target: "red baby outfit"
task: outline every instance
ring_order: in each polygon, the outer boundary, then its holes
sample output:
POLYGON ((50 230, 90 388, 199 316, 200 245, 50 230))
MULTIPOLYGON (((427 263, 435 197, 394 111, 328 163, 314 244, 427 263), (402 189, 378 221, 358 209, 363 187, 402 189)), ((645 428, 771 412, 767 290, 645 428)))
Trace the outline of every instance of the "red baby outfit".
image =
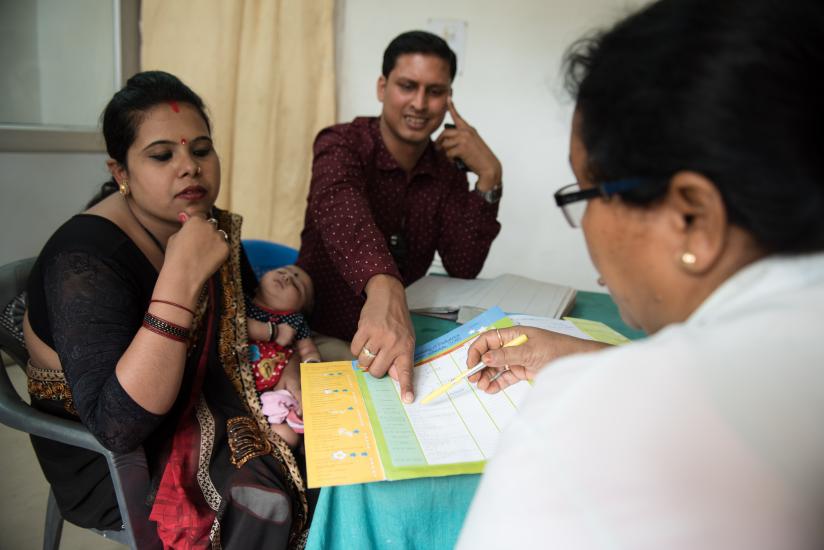
MULTIPOLYGON (((256 388, 259 392, 270 390, 277 384, 283 371, 294 352, 294 346, 283 346, 274 342, 251 340, 249 347, 250 361, 253 368, 256 388)), ((295 329, 295 341, 310 337, 310 331, 303 315, 299 312, 287 311, 276 311, 259 305, 247 298, 247 315, 251 318, 276 325, 285 323, 295 329)))
POLYGON ((276 342, 252 341, 249 346, 251 363, 253 368, 256 389, 260 392, 272 389, 278 382, 284 369, 294 352, 293 348, 289 346, 282 346, 276 342))

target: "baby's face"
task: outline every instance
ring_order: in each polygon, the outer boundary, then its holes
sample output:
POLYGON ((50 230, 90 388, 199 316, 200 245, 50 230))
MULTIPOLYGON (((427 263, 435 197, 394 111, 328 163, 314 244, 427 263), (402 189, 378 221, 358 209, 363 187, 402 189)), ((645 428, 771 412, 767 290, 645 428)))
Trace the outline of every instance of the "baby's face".
POLYGON ((297 266, 289 265, 269 271, 261 277, 256 297, 268 308, 280 311, 300 311, 313 301, 313 287, 312 282, 307 273, 297 266))

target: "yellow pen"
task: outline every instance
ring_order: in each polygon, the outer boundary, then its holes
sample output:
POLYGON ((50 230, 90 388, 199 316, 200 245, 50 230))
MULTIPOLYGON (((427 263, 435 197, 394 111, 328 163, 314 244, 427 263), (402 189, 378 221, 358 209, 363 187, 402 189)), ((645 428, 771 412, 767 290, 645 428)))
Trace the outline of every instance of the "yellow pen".
MULTIPOLYGON (((448 382, 433 391, 421 400, 421 404, 423 405, 427 404, 439 396, 445 393, 461 380, 476 373, 486 367, 481 361, 477 365, 463 372, 448 382)), ((524 344, 528 339, 524 333, 504 345, 503 347, 512 347, 524 344)))

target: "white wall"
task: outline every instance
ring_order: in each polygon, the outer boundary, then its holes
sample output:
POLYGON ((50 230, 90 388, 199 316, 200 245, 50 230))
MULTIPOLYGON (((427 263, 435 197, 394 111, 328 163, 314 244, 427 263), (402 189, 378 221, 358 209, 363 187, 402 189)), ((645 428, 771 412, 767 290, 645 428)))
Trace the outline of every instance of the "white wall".
POLYGON ((0 236, 0 265, 19 259, 36 255, 54 231, 71 216, 83 210, 86 203, 109 177, 105 164, 107 156, 103 154, 15 153, 0 153, 0 236))
POLYGON ((588 31, 613 22, 643 0, 512 0, 507 2, 488 0, 419 0, 415 2, 390 2, 383 0, 338 0, 338 119, 346 122, 359 115, 375 115, 381 111, 375 95, 375 83, 380 74, 383 51, 392 38, 404 31, 424 27, 430 17, 468 20, 465 58, 462 65, 463 74, 456 77, 453 97, 459 113, 475 126, 503 163, 505 188, 499 216, 503 228, 492 249, 481 276, 493 276, 506 272, 567 284, 583 290, 597 290, 596 274, 588 258, 582 234, 567 225, 552 196, 556 189, 575 180, 568 165, 568 131, 573 105, 563 91, 560 64, 565 47, 588 31))
POLYGON ((106 103, 119 86, 112 69, 115 59, 113 22, 114 18, 111 2, 100 0, 36 0, 38 13, 36 30, 38 46, 38 65, 40 81, 41 124, 95 127, 99 116, 106 103))

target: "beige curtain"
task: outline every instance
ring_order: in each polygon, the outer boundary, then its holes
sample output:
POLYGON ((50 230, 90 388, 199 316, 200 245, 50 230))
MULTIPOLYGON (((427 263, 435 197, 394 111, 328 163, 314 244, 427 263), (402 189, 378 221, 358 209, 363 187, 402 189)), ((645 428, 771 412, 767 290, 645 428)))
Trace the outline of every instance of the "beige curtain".
POLYGON ((222 162, 222 187, 217 205, 244 216, 243 238, 262 238, 298 247, 311 168, 313 139, 319 130, 335 122, 334 19, 334 0, 141 0, 142 43, 141 48, 141 68, 165 70, 178 76, 205 100, 212 119, 215 144, 222 162))

